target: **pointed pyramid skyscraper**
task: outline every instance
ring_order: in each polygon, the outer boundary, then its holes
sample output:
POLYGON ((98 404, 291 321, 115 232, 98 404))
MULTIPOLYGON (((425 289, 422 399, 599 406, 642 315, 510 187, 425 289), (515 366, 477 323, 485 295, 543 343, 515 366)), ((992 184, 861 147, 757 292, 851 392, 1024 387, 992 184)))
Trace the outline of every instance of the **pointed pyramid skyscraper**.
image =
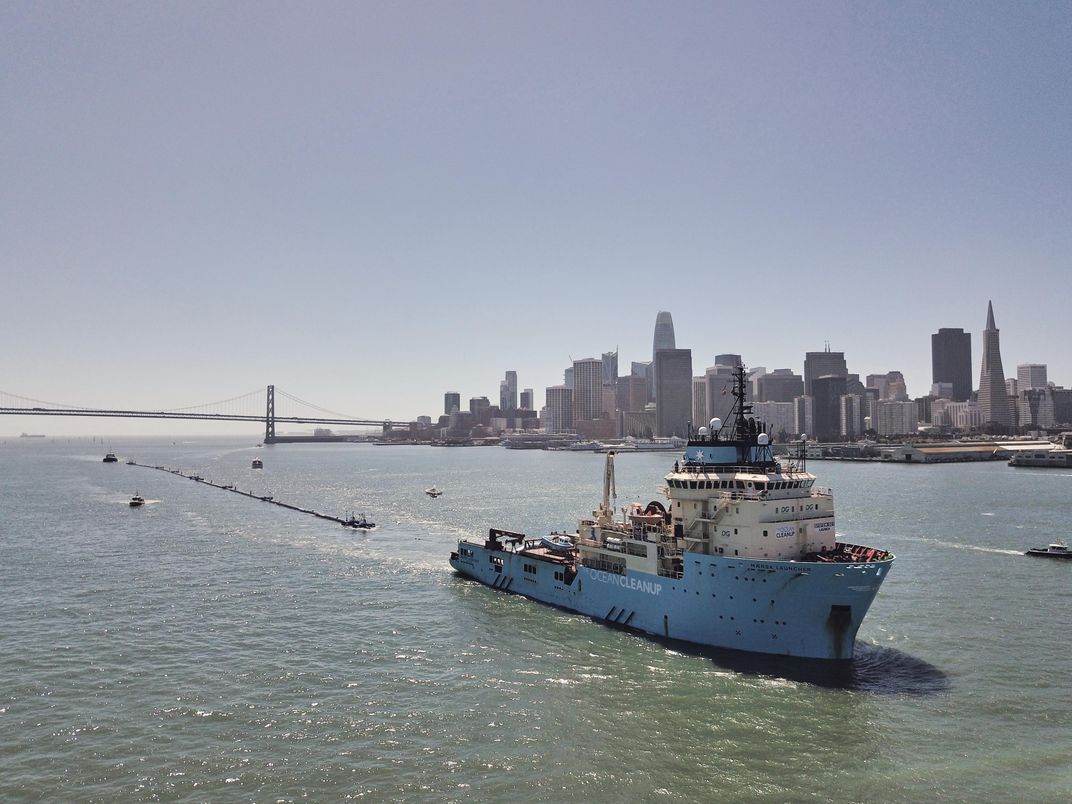
POLYGON ((1008 429, 1012 424, 1011 415, 999 347, 999 331, 996 327, 993 313, 992 302, 989 302, 986 326, 983 332, 983 349, 978 398, 978 404, 985 424, 995 424, 1008 429))

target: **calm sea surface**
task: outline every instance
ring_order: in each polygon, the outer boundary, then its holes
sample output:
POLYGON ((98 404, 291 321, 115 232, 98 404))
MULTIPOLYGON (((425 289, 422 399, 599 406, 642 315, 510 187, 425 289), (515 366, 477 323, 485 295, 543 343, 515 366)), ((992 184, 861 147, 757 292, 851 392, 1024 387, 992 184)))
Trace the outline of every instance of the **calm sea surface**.
MULTIPOLYGON (((369 535, 147 468, 100 462, 106 447, 85 440, 9 439, 0 443, 0 800, 250 800, 843 801, 1065 801, 1072 797, 1072 563, 1025 558, 1022 549, 1072 535, 1072 473, 990 465, 917 466, 811 462, 820 484, 834 487, 841 538, 894 550, 898 559, 861 630, 856 661, 846 673, 710 653, 642 638, 456 578, 446 560, 457 539, 497 526, 538 534, 577 523, 601 494, 602 456, 492 448, 450 449, 339 444, 256 447, 251 439, 114 441, 119 457, 182 469, 330 514, 364 513, 381 525, 369 535), (151 501, 140 510, 125 504, 136 491, 151 501), (435 501, 422 492, 434 483, 447 492, 435 501)), ((650 500, 673 455, 622 455, 617 462, 619 503, 650 500)))

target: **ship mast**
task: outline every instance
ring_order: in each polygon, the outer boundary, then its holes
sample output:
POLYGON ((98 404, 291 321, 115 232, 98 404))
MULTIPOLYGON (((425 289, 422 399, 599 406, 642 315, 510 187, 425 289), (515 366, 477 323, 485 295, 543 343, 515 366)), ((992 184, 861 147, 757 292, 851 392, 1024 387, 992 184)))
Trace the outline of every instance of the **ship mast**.
POLYGON ((617 496, 616 491, 614 465, 614 451, 607 452, 604 477, 603 495, 598 515, 599 525, 609 525, 613 520, 617 496), (612 496, 615 502, 612 506, 611 500, 612 496))

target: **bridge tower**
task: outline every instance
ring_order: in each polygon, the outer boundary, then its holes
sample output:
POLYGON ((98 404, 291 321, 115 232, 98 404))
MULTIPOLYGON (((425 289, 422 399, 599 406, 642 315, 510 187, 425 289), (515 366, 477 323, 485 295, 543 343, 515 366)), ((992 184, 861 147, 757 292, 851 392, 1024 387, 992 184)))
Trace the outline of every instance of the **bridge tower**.
POLYGON ((266 427, 264 441, 265 444, 275 443, 275 412, 274 385, 267 385, 267 398, 265 423, 266 427))

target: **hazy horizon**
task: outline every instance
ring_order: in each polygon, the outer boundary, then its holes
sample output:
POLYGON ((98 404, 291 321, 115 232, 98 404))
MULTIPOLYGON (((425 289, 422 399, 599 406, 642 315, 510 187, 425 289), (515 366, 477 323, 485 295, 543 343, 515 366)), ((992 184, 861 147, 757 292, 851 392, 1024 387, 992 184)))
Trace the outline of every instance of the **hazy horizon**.
MULTIPOLYGON (((976 383, 988 300, 992 298, 1006 377, 1021 363, 1046 363, 1053 383, 1072 387, 1065 294, 1072 247, 1072 6, 1065 3, 679 3, 669 7, 634 3, 256 3, 147 5, 14 2, 0 7, 0 148, 6 171, 0 194, 3 348, 0 354, 0 391, 87 407, 178 408, 275 386, 327 408, 370 418, 438 416, 446 390, 497 400, 498 382, 509 368, 542 406, 544 387, 560 383, 569 360, 618 349, 621 375, 632 361, 649 360, 656 311, 672 311, 678 347, 691 349, 697 376, 721 353, 740 353, 748 365, 802 370, 806 351, 843 350, 852 374, 902 372, 913 398, 930 390, 930 335, 947 326, 971 332, 976 383)), ((214 437, 220 424, 3 416, 0 435, 201 434, 214 437)))

